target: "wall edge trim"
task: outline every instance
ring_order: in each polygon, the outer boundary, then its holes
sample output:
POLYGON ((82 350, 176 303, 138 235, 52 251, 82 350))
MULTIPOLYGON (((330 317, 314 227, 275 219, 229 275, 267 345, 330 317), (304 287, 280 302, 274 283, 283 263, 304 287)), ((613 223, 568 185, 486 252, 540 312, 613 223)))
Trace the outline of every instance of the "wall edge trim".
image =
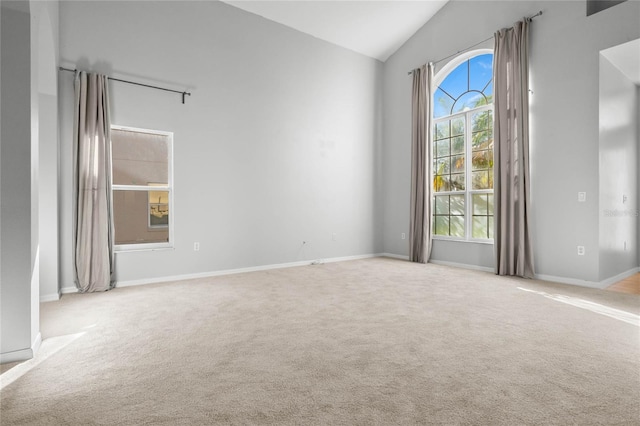
POLYGON ((385 253, 380 253, 379 256, 381 257, 385 257, 402 260, 409 261, 409 256, 407 255, 401 255, 390 253, 385 253))
POLYGON ((543 274, 535 274, 535 279, 548 282, 553 282, 562 284, 566 284, 584 287, 600 289, 605 288, 598 282, 590 281, 572 278, 563 277, 543 274))
POLYGON ((45 294, 41 294, 39 299, 40 303, 43 303, 55 301, 59 300, 61 296, 61 294, 60 289, 57 293, 45 294))
POLYGON ((632 276, 639 272, 640 272, 640 267, 635 267, 609 278, 600 281, 601 288, 605 288, 616 283, 632 276))
POLYGON ((31 346, 31 347, 15 351, 8 352, 4 353, 0 353, 0 363, 4 363, 19 362, 28 360, 34 357, 38 351, 40 347, 42 342, 42 338, 41 333, 38 333, 31 346))
POLYGON ((436 260, 431 259, 427 262, 429 263, 446 266, 456 267, 458 268, 474 270, 493 273, 495 272, 493 268, 476 265, 466 264, 455 262, 436 260))
MULTIPOLYGON (((322 264, 377 257, 382 257, 382 254, 373 253, 371 254, 357 255, 320 259, 274 264, 263 265, 251 267, 239 268, 188 274, 150 278, 122 281, 116 282, 116 288, 120 288, 134 286, 150 284, 212 277, 270 270, 294 267, 315 265, 322 264)), ((61 294, 70 294, 78 292, 76 287, 65 287, 61 289, 61 294)))

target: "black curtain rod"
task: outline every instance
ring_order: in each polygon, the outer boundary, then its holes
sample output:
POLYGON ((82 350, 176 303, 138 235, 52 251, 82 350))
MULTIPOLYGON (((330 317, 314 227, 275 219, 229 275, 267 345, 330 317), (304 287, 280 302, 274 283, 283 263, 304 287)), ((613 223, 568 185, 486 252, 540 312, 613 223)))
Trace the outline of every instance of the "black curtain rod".
MULTIPOLYGON (((494 38, 494 36, 492 36, 488 38, 468 47, 446 57, 440 59, 432 63, 436 64, 452 57, 456 56, 461 53, 467 51, 472 48, 484 43, 494 38)), ((542 15, 543 11, 542 10, 537 13, 527 18, 524 18, 529 21, 530 21, 537 17, 542 15)), ((413 74, 413 70, 408 72, 408 76, 409 75, 413 74)))
MULTIPOLYGON (((129 84, 141 86, 159 90, 161 90, 181 94, 182 96, 182 103, 185 104, 185 96, 191 96, 190 92, 174 90, 142 83, 119 79, 111 77, 106 77, 110 80, 129 84)), ((70 69, 62 67, 59 67, 59 70, 64 71, 76 73, 78 70, 74 69, 70 69)))

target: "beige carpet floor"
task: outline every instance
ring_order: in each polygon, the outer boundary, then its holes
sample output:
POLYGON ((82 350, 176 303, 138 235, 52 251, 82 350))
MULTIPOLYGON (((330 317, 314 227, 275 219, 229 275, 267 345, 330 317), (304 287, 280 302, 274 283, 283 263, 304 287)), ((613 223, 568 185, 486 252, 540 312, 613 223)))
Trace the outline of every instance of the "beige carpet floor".
MULTIPOLYGON (((468 425, 640 425, 640 296, 527 280, 497 277, 492 274, 434 265, 420 265, 392 259, 377 258, 117 289, 102 294, 66 295, 59 301, 41 304, 41 324, 47 358, 1 389, 0 425, 278 424, 327 425, 461 424, 468 425), (56 352, 46 343, 64 342, 56 352)), ((5 371, 0 381, 20 369, 22 364, 5 371)))

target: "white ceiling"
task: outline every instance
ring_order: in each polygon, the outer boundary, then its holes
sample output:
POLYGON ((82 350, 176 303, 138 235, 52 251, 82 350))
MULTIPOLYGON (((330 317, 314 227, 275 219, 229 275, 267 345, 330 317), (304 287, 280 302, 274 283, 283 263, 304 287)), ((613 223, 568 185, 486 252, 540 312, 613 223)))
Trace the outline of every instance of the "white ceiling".
POLYGON ((449 0, 396 1, 384 0, 371 1, 367 0, 344 1, 292 0, 221 0, 228 4, 340 46, 379 60, 384 61, 392 54, 432 17, 449 0))
POLYGON ((640 39, 637 39, 602 51, 601 53, 613 64, 628 78, 636 85, 640 85, 640 39))

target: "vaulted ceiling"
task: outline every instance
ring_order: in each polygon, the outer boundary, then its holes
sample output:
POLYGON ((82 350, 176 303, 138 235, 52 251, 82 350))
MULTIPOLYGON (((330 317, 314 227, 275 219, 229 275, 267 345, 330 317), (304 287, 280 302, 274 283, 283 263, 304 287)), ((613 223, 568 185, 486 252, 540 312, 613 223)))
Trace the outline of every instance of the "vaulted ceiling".
POLYGON ((285 1, 221 0, 228 4, 340 46, 379 60, 384 61, 401 46, 445 5, 448 0, 398 1, 371 1, 367 0, 349 1, 321 1, 291 0, 285 1))

